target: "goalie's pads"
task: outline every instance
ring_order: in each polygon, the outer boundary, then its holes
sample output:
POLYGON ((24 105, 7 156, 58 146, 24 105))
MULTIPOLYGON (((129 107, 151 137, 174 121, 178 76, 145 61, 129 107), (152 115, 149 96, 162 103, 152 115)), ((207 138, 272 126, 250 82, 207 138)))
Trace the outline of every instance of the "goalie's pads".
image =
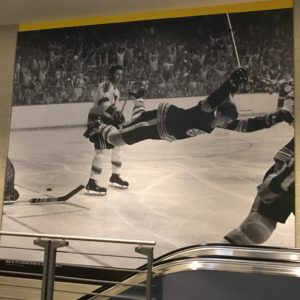
POLYGON ((224 238, 226 240, 232 244, 239 245, 248 245, 261 244, 268 240, 271 235, 276 227, 276 221, 275 221, 256 212, 251 212, 239 227, 233 230, 227 234, 224 238))

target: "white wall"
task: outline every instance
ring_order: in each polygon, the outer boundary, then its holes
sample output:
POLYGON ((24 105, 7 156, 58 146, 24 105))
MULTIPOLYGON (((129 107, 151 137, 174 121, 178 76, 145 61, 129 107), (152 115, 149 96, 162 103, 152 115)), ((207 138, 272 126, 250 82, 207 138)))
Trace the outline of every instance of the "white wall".
MULTIPOLYGON (((69 103, 67 104, 53 104, 43 105, 21 106, 14 106, 12 112, 11 129, 21 129, 38 128, 53 127, 86 125, 88 112, 93 103, 69 103)), ((277 94, 243 94, 241 95, 236 95, 232 100, 238 107, 240 114, 257 113, 271 112, 275 110, 277 105, 277 94)), ((168 102, 183 108, 187 108, 193 106, 202 98, 196 97, 192 97, 188 98, 161 99, 145 100, 146 110, 156 109, 159 103, 164 102, 168 102)), ((129 120, 131 115, 133 105, 133 101, 128 101, 125 107, 124 112, 126 119, 129 120)), ((120 109, 124 103, 120 102, 120 109)))

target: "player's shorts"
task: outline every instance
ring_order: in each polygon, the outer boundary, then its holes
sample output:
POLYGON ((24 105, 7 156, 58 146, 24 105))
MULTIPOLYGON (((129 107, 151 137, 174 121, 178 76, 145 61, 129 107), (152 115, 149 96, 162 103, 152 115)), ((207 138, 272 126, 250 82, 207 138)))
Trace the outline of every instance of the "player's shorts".
POLYGON ((93 143, 95 148, 95 150, 101 150, 110 149, 114 147, 114 146, 110 144, 106 141, 105 140, 99 132, 97 127, 92 127, 92 126, 87 128, 83 135, 87 138, 89 139, 89 141, 93 143))
POLYGON ((158 112, 156 109, 151 111, 146 111, 144 112, 132 122, 126 123, 123 126, 121 130, 122 136, 126 144, 131 145, 147 139, 152 139, 156 140, 161 139, 159 134, 158 127, 158 117, 157 119, 158 112))

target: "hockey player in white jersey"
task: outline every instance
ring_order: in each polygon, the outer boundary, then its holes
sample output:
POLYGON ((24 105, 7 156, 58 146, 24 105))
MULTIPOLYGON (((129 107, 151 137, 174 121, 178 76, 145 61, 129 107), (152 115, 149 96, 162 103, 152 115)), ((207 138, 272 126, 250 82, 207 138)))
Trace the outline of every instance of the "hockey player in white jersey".
MULTIPOLYGON (((122 113, 116 109, 116 107, 120 97, 120 93, 117 87, 122 79, 123 69, 120 65, 114 65, 109 69, 108 80, 101 82, 94 96, 94 102, 93 106, 90 110, 88 118, 88 125, 99 117, 99 114, 105 113, 109 114, 114 110, 114 115, 120 117, 115 119, 113 125, 118 127, 125 121, 124 117, 122 113), (98 102, 101 98, 106 100, 101 102, 102 111, 98 111, 98 102)), ((105 158, 105 149, 107 149, 104 142, 99 136, 95 139, 91 138, 90 141, 94 143, 95 153, 92 164, 89 181, 86 186, 86 194, 93 194, 106 195, 107 189, 100 186, 99 181, 103 169, 105 158)), ((111 148, 111 154, 112 174, 109 180, 111 185, 117 186, 123 188, 128 188, 129 183, 120 177, 120 169, 122 165, 121 156, 121 148, 116 146, 111 148)))

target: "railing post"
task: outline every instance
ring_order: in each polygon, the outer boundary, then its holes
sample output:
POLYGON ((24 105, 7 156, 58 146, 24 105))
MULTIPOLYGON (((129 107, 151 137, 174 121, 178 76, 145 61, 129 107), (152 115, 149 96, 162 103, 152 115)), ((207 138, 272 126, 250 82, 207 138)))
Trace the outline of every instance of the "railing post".
POLYGON ((135 250, 136 252, 141 254, 147 256, 147 275, 146 294, 146 300, 152 300, 152 283, 153 275, 152 271, 153 267, 153 247, 147 247, 139 246, 135 248, 135 250))
POLYGON ((57 248, 68 246, 70 244, 64 240, 44 240, 40 239, 34 240, 34 244, 43 248, 44 248, 43 274, 42 281, 41 300, 53 300, 53 295, 55 278, 55 274, 56 256, 57 248))

